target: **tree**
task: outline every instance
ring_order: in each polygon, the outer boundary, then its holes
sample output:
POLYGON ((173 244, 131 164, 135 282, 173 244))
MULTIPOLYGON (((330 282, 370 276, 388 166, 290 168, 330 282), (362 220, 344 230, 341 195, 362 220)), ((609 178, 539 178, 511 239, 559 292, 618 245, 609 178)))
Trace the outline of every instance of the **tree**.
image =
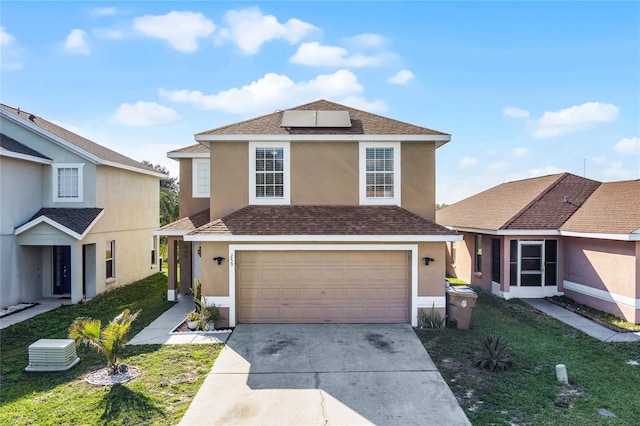
POLYGON ((132 322, 138 317, 141 311, 139 310, 132 315, 129 309, 125 309, 122 313, 115 317, 105 328, 101 330, 101 320, 84 317, 76 318, 69 328, 68 336, 76 341, 76 345, 83 343, 90 347, 92 347, 105 356, 107 365, 107 369, 110 375, 115 374, 118 370, 118 357, 121 350, 126 345, 125 335, 129 330, 132 322))
POLYGON ((178 219, 179 213, 179 183, 177 178, 170 176, 168 171, 165 166, 157 165, 145 160, 142 163, 152 168, 157 171, 166 175, 166 177, 160 179, 160 203, 159 207, 160 217, 160 225, 163 226, 168 224, 178 219))

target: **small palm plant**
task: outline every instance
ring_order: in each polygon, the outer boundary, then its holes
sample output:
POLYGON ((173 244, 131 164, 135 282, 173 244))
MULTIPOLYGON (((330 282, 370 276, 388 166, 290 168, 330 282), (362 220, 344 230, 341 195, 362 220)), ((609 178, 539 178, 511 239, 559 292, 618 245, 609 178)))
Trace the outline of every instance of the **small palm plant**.
POLYGON ((491 334, 480 339, 480 345, 473 358, 474 365, 482 368, 486 368, 491 371, 500 370, 498 371, 506 370, 513 367, 513 363, 509 357, 508 350, 508 345, 504 338, 495 334, 491 334))
POLYGON ((69 328, 69 338, 74 339, 78 347, 82 342, 90 347, 92 347, 105 356, 106 360, 108 373, 111 375, 117 373, 118 369, 119 353, 126 343, 125 337, 132 323, 140 314, 140 310, 132 314, 129 309, 125 309, 123 312, 110 321, 108 325, 101 329, 101 320, 87 317, 82 317, 76 318, 69 328))

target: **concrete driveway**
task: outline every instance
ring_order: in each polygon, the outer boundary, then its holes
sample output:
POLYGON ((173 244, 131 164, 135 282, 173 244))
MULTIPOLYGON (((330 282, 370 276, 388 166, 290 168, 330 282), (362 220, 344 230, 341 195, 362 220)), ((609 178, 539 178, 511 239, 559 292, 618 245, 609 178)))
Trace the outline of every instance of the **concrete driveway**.
POLYGON ((466 425, 470 423, 417 337, 409 325, 313 324, 301 324, 253 325, 243 324, 237 326, 182 420, 180 425, 352 425, 359 424, 404 425, 413 424, 466 425))

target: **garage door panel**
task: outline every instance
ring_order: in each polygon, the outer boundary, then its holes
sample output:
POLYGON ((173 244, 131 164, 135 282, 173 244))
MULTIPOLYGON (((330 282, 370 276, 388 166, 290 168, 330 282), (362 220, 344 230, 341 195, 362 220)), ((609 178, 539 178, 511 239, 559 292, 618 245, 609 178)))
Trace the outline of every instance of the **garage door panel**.
POLYGON ((239 251, 236 258, 237 272, 238 322, 310 322, 314 323, 335 322, 377 323, 394 322, 405 323, 409 321, 409 295, 410 288, 409 253, 400 251, 339 251, 251 252, 239 251))

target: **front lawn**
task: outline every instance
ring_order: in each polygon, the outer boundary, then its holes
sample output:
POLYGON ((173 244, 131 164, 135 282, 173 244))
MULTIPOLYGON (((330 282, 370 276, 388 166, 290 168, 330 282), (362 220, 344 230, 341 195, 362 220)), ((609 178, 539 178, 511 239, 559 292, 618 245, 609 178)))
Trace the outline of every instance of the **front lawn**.
POLYGON ((154 345, 126 346, 122 358, 125 363, 140 368, 141 376, 124 385, 101 387, 92 386, 84 381, 84 377, 93 370, 104 367, 104 358, 92 349, 82 346, 76 349, 82 362, 67 372, 28 373, 23 370, 28 365, 28 345, 42 338, 67 338, 68 327, 77 316, 88 316, 101 319, 104 325, 126 308, 133 310, 142 309, 141 315, 132 325, 128 338, 132 337, 174 304, 164 300, 167 290, 166 275, 157 274, 144 280, 106 293, 84 304, 61 307, 0 331, 0 424, 20 425, 25 424, 51 425, 66 424, 174 424, 178 423, 217 357, 223 345, 154 345))
POLYGON ((472 424, 508 424, 529 425, 548 424, 559 425, 606 424, 625 425, 638 424, 640 411, 640 343, 604 343, 590 337, 574 328, 541 313, 525 303, 516 300, 506 301, 479 290, 479 297, 473 312, 470 330, 445 329, 416 331, 443 376, 460 402, 472 424), (515 366, 512 370, 494 373, 474 367, 471 360, 479 337, 495 332, 507 339, 515 366), (557 382, 555 368, 556 364, 566 364, 571 385, 564 386, 557 382), (598 412, 602 407, 615 414, 615 418, 601 416, 598 412))

